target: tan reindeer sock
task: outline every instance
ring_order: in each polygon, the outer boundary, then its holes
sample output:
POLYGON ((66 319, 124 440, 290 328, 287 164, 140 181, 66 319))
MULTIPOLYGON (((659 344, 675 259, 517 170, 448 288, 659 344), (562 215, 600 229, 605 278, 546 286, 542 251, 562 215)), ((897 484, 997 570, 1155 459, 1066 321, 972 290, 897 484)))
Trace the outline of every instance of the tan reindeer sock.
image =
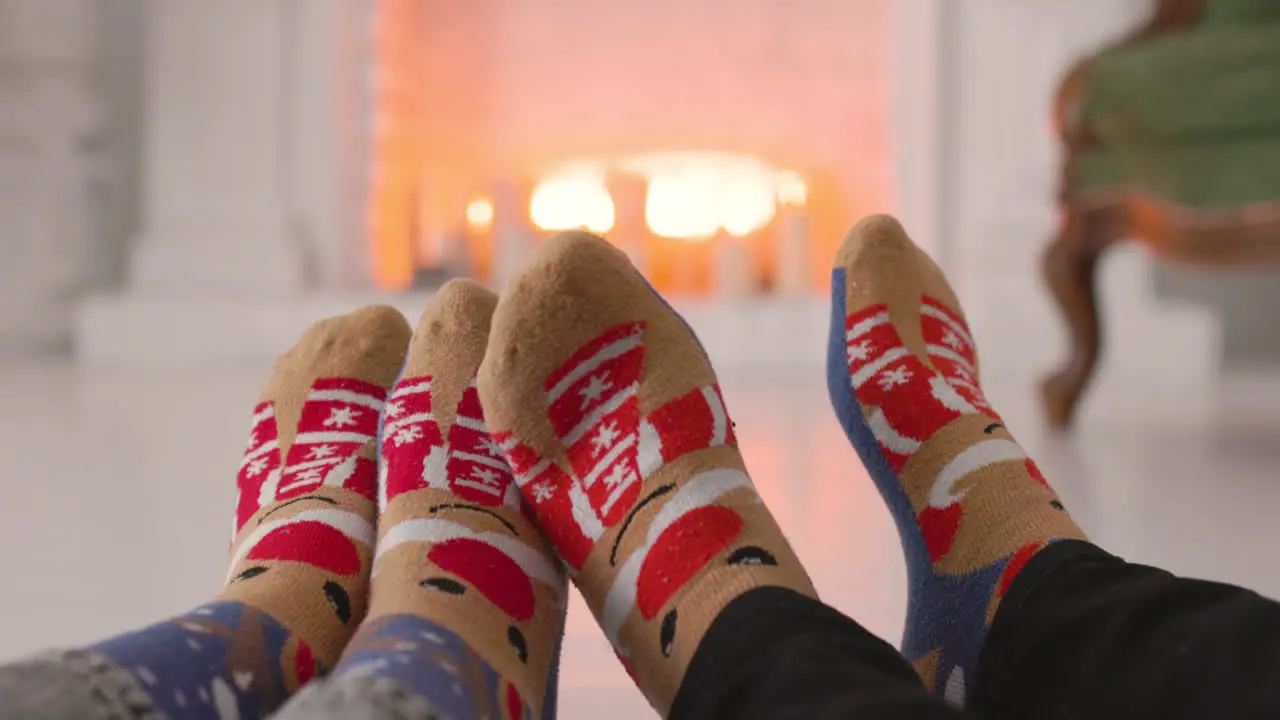
POLYGON ((1031 458, 1015 440, 981 390, 977 348, 958 301, 943 273, 891 216, 871 216, 858 223, 844 239, 833 269, 832 323, 828 351, 829 392, 837 416, 896 520, 907 561, 910 619, 901 648, 931 691, 957 706, 963 706, 990 624, 1004 595, 1025 564, 1046 546, 1059 540, 1084 538, 1031 458))
POLYGON ((403 317, 392 308, 372 307, 315 324, 278 362, 253 412, 249 442, 237 476, 238 498, 227 586, 216 599, 184 615, 101 643, 90 648, 137 679, 134 710, 149 717, 265 717, 308 680, 332 668, 365 612, 374 538, 375 436, 385 397, 402 363, 411 331, 403 317))
POLYGON ((246 453, 239 475, 239 497, 229 585, 222 598, 238 600, 269 613, 306 639, 324 667, 332 667, 367 608, 377 474, 375 457, 378 417, 405 353, 411 330, 401 314, 389 307, 372 307, 315 324, 292 349, 279 359, 257 407, 246 453))
POLYGON ((516 481, 546 535, 575 574, 575 581, 613 646, 652 705, 665 716, 699 642, 714 619, 730 601, 753 588, 772 584, 814 595, 810 580, 755 490, 745 470, 713 369, 692 332, 637 273, 624 254, 596 236, 570 231, 539 246, 527 267, 512 280, 494 315, 488 353, 479 373, 480 394, 491 426, 516 473, 516 481))
POLYGON ((385 408, 381 438, 382 472, 379 530, 369 616, 333 675, 338 679, 349 671, 388 679, 423 698, 443 716, 521 720, 554 717, 554 680, 567 604, 567 582, 561 565, 533 522, 522 513, 522 502, 508 465, 488 431, 474 380, 484 354, 497 296, 471 281, 452 281, 438 291, 423 314, 411 342, 404 368, 385 408))

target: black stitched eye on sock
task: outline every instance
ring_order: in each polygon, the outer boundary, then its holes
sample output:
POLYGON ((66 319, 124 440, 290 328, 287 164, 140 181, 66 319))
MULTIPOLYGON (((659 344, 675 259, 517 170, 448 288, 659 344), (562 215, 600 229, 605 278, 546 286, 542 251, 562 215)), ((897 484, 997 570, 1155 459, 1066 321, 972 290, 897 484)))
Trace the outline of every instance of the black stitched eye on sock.
POLYGON ((344 624, 348 623, 351 618, 351 608, 349 595, 341 586, 334 582, 330 581, 323 586, 324 594, 339 620, 344 624))
POLYGON ((678 617, 678 612, 674 609, 665 615, 661 622, 660 633, 660 641, 661 651, 664 657, 670 657, 673 650, 673 646, 677 627, 678 617))
POLYGON ((256 566, 248 568, 233 578, 232 582, 238 582, 259 576, 267 572, 268 568, 260 566, 256 566))
POLYGON ((727 561, 729 565, 755 565, 774 566, 778 565, 776 558, 770 553, 762 548, 754 546, 747 546, 737 550, 730 555, 727 561))
POLYGON ((1065 511, 1065 507, 1060 501, 1055 499, 1050 502, 1051 506, 1056 509, 1060 511, 1065 511))
POLYGON ((449 578, 438 577, 436 578, 430 578, 419 583, 421 587, 437 590, 452 595, 463 595, 466 591, 466 587, 462 584, 449 578))
POLYGON ((993 423, 988 425, 984 429, 984 434, 991 434, 997 429, 1006 427, 1000 423, 993 423))
POLYGON ((508 640, 511 645, 516 651, 518 657, 522 663, 527 663, 528 655, 528 650, 526 640, 522 632, 516 626, 509 626, 508 633, 508 640))

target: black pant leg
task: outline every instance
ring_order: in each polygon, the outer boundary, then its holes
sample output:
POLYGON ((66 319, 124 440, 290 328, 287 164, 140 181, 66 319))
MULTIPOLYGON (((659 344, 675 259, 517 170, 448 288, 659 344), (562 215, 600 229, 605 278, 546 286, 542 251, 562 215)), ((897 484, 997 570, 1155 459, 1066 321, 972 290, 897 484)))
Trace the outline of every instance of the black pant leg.
POLYGON ((1245 589, 1217 583, 1178 578, 1163 570, 1127 563, 1086 542, 1058 542, 1034 557, 1011 586, 996 615, 981 658, 970 706, 988 718, 1086 718, 1093 720, 1149 718, 1172 720, 1183 718, 1280 718, 1280 605, 1245 589))
POLYGON ((669 714, 672 720, 832 720, 839 717, 863 720, 937 720, 957 718, 961 715, 928 694, 913 669, 895 649, 831 607, 786 589, 766 587, 750 591, 731 602, 717 617, 696 652, 669 714))

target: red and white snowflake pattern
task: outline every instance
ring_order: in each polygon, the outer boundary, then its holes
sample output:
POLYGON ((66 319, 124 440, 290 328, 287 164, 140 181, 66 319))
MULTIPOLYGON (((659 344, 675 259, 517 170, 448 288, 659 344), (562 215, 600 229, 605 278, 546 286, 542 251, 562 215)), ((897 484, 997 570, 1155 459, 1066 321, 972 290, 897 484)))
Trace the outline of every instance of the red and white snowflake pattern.
POLYGON ((403 378, 392 392, 385 414, 382 454, 384 472, 382 506, 402 493, 429 487, 450 491, 463 501, 489 507, 504 505, 513 508, 520 507, 519 493, 514 486, 510 468, 489 432, 473 378, 464 390, 447 438, 443 437, 433 409, 432 382, 431 377, 403 378))
POLYGON ((515 471, 515 482, 531 505, 549 539, 570 567, 580 569, 598 539, 610 528, 622 521, 638 501, 642 482, 666 464, 686 454, 719 445, 733 445, 737 443, 718 386, 699 388, 675 399, 643 418, 640 414, 638 392, 644 366, 643 323, 628 323, 611 328, 583 347, 546 378, 545 387, 548 417, 564 448, 569 468, 565 468, 543 457, 507 431, 495 437, 515 471))
MULTIPOLYGON (((975 344, 962 318, 934 298, 924 297, 920 307, 921 330, 931 368, 907 348, 891 322, 887 305, 875 305, 849 315, 846 322, 846 351, 851 385, 882 453, 895 473, 901 470, 919 448, 943 427, 962 416, 982 414, 996 423, 1002 422, 984 397, 978 385, 975 344)), ((950 551, 962 518, 964 492, 955 490, 958 482, 976 469, 999 462, 1022 461, 1035 479, 1045 482, 1036 467, 1015 442, 1001 438, 990 438, 963 449, 940 470, 929 491, 927 505, 917 516, 931 558, 936 562, 950 551)))
POLYGON ((249 519, 263 507, 312 492, 322 486, 340 487, 373 501, 376 496, 376 465, 371 459, 357 456, 357 452, 376 436, 379 416, 383 408, 387 391, 377 385, 349 378, 321 378, 314 383, 302 408, 294 440, 285 458, 281 456, 275 405, 268 401, 255 407, 248 444, 237 478, 239 493, 235 526, 237 533, 249 519))

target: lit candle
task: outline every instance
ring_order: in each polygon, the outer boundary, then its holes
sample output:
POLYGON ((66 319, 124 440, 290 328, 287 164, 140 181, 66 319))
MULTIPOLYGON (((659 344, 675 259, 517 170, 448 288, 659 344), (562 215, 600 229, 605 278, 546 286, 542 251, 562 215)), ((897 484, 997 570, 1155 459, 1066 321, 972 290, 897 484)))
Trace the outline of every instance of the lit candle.
POLYGON ((612 179, 608 185, 615 211, 615 222, 609 237, 613 244, 626 253, 635 267, 644 275, 647 271, 647 251, 646 244, 649 239, 649 232, 645 218, 645 207, 648 184, 642 177, 629 175, 624 175, 612 179))
POLYGON ((535 233, 528 216, 529 193, 520 183, 507 179, 495 183, 493 194, 493 214, 494 264, 493 283, 496 288, 502 288, 523 264, 533 244, 535 233))
POLYGON ((809 266, 809 227, 808 218, 802 207, 785 204, 780 205, 777 226, 778 240, 776 288, 779 294, 792 296, 807 294, 811 289, 809 266))
POLYGON ((741 298, 754 294, 756 287, 750 250, 744 240, 722 231, 715 238, 715 264, 713 276, 714 292, 717 297, 728 299, 741 298))

